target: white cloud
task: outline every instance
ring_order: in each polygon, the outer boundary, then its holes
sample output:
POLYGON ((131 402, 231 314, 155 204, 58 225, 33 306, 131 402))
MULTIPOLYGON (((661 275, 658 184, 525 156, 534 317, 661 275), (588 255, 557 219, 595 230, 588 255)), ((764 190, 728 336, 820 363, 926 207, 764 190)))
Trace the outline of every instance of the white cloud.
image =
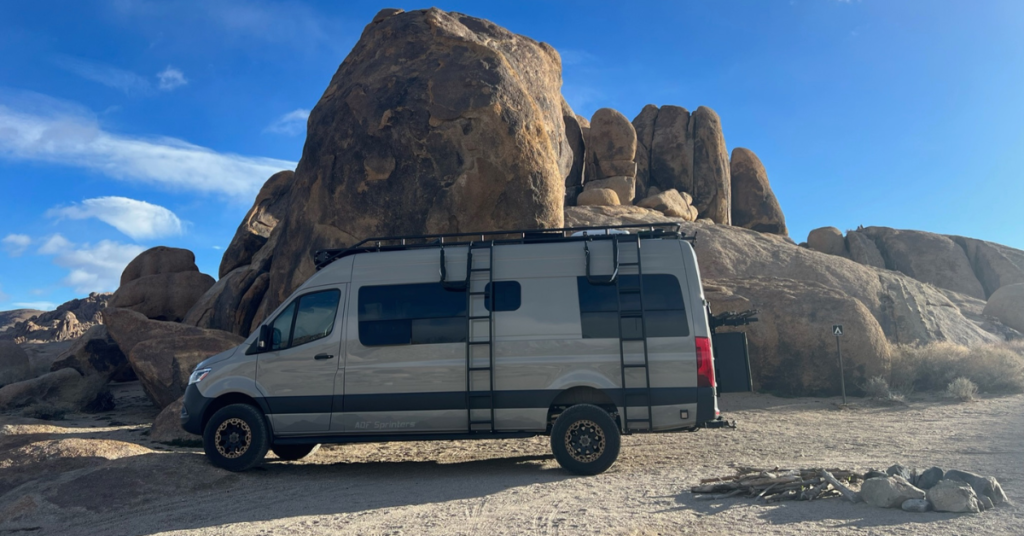
POLYGON ((16 302, 12 305, 19 308, 47 311, 55 310, 58 305, 52 302, 44 301, 39 301, 35 302, 16 302))
POLYGON ((70 242, 58 234, 50 238, 44 246, 40 248, 39 253, 54 255, 54 264, 69 269, 69 274, 61 281, 65 286, 73 287, 76 292, 83 294, 114 290, 118 287, 121 275, 126 265, 143 251, 144 247, 133 244, 123 244, 105 239, 93 245, 87 243, 79 245, 70 242))
POLYGON ((77 219, 95 218, 112 226, 135 240, 157 238, 182 234, 184 226, 182 221, 169 209, 142 201, 122 197, 111 196, 83 200, 81 204, 54 208, 47 211, 47 217, 77 219))
POLYGON ((74 245, 58 233, 52 236, 38 249, 37 253, 47 255, 57 254, 68 249, 74 245))
POLYGON ((96 82, 121 91, 129 95, 136 95, 148 93, 151 89, 151 84, 147 79, 133 72, 100 63, 64 56, 59 56, 53 61, 60 67, 90 81, 96 82))
POLYGON ((31 238, 29 236, 21 234, 9 234, 0 241, 10 257, 19 257, 27 248, 31 242, 31 238))
POLYGON ((159 81, 158 88, 163 91, 170 91, 188 83, 188 81, 181 70, 169 66, 164 70, 156 75, 159 81))
POLYGON ((303 109, 298 109, 281 116, 265 128, 265 132, 269 132, 288 135, 295 135, 305 132, 307 122, 310 111, 303 109))
POLYGON ((268 177, 282 169, 295 169, 296 162, 223 153, 168 137, 142 138, 120 135, 103 130, 93 116, 76 105, 37 94, 24 94, 13 97, 0 93, 0 158, 40 161, 91 169, 117 179, 161 185, 172 190, 186 190, 227 195, 244 202, 251 201, 268 177))

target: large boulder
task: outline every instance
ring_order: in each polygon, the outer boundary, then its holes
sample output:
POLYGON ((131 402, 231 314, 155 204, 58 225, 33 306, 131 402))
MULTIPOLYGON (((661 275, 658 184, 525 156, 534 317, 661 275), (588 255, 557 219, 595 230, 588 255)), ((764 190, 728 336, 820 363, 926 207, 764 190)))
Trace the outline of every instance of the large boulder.
POLYGON ((1019 283, 1024 283, 1024 251, 1008 247, 1000 244, 959 236, 951 236, 950 238, 963 248, 971 264, 974 273, 985 290, 986 296, 990 296, 1003 286, 1019 283))
POLYGON ((812 230, 808 236, 807 243, 809 248, 815 251, 832 255, 845 257, 849 255, 846 251, 846 246, 842 231, 834 227, 823 227, 812 230))
POLYGON ((181 427, 180 414, 183 404, 183 398, 179 398, 167 406, 158 414, 150 428, 149 440, 164 443, 176 444, 184 446, 190 443, 202 443, 202 437, 188 432, 181 427))
POLYGON ((204 359, 239 345, 245 340, 241 337, 224 331, 198 328, 176 323, 151 320, 131 310, 110 308, 104 311, 104 323, 113 339, 128 356, 128 360, 147 394, 158 407, 163 408, 184 394, 188 378, 195 366, 204 359))
POLYGON ((143 341, 134 346, 129 355, 129 360, 145 391, 158 407, 165 408, 179 398, 184 395, 190 374, 200 362, 207 358, 235 347, 242 343, 244 339, 234 334, 215 330, 203 330, 202 335, 162 337, 143 341))
POLYGON ((48 411, 70 412, 80 410, 90 405, 97 397, 97 392, 94 386, 73 369, 64 369, 48 373, 38 377, 0 387, 0 411, 36 406, 48 408, 48 411))
POLYGON ((234 269, 250 264, 253 255, 265 245, 272 231, 283 218, 287 216, 288 196, 294 177, 294 171, 286 170, 272 175, 264 184, 251 207, 239 225, 233 238, 222 257, 218 277, 222 278, 234 269))
POLYGON ((193 272, 161 273, 130 281, 118 288, 110 302, 111 307, 124 308, 136 311, 152 319, 176 322, 180 322, 194 305, 214 284, 215 280, 209 275, 195 271, 193 272))
POLYGON ((964 250, 951 239, 945 236, 921 231, 899 230, 882 227, 868 227, 861 231, 876 243, 886 261, 886 267, 903 273, 920 281, 980 299, 987 298, 984 289, 974 274, 971 264, 964 250))
POLYGON ((989 298, 983 312, 984 314, 997 319, 1002 323, 1024 333, 1024 282, 1001 287, 989 298))
POLYGON ((729 158, 719 117, 712 109, 700 105, 690 117, 689 131, 693 146, 693 163, 692 167, 693 189, 688 191, 693 197, 700 218, 708 218, 717 223, 731 225, 731 186, 729 158))
POLYGON ((586 206, 615 206, 620 204, 620 200, 616 191, 608 188, 591 188, 585 190, 577 196, 577 205, 581 207, 586 206))
POLYGON ((687 109, 679 106, 666 105, 657 110, 656 115, 648 109, 646 117, 652 117, 653 130, 650 143, 649 169, 645 174, 647 178, 646 187, 654 186, 662 191, 673 189, 693 195, 695 192, 693 174, 693 144, 689 129, 690 114, 687 109))
POLYGON ((609 189, 615 192, 620 204, 630 204, 635 195, 635 178, 630 176, 619 176, 591 181, 587 182, 583 191, 598 189, 609 189))
POLYGON ((565 206, 571 206, 575 205, 576 198, 582 190, 585 173, 586 159, 586 142, 584 138, 582 126, 575 115, 563 115, 566 137, 573 155, 573 162, 565 181, 565 206))
POLYGON ((690 204, 692 198, 686 193, 680 194, 676 189, 671 189, 645 198, 637 202, 637 206, 648 208, 659 211, 666 216, 680 218, 687 221, 695 221, 697 218, 697 209, 690 204))
POLYGON ((347 245, 369 237, 490 230, 562 227, 565 180, 573 166, 573 153, 565 134, 560 57, 551 46, 515 34, 488 21, 432 8, 418 11, 384 10, 368 25, 309 116, 306 144, 292 183, 286 214, 261 249, 272 262, 267 289, 255 313, 272 310, 315 271, 312 250, 347 245))
POLYGON ((765 233, 788 235, 784 215, 770 186, 765 168, 759 158, 750 150, 743 148, 735 148, 730 159, 730 168, 732 207, 732 225, 746 228, 765 233))
POLYGON ((855 231, 848 231, 846 238, 846 246, 849 256, 852 260, 861 264, 878 268, 885 268, 885 261, 873 240, 861 232, 855 231))
POLYGON ((655 122, 659 112, 658 107, 652 104, 647 104, 633 120, 632 124, 635 130, 637 139, 637 147, 635 157, 635 161, 637 165, 636 185, 638 198, 643 198, 650 195, 647 190, 651 184, 649 179, 650 175, 651 150, 654 136, 655 122))
POLYGON ((120 281, 122 286, 131 281, 145 277, 159 274, 198 271, 193 253, 186 249, 157 246, 145 251, 132 260, 123 270, 120 281))
POLYGON ((911 484, 901 476, 890 476, 885 478, 868 478, 862 485, 859 494, 863 501, 874 506, 885 508, 900 508, 906 501, 925 499, 926 493, 911 484))
POLYGON ((0 387, 10 384, 26 380, 32 377, 32 370, 28 354, 12 341, 4 340, 0 340, 0 387))
MULTIPOLYGON (((595 112, 590 121, 591 126, 587 142, 590 158, 595 166, 593 180, 607 179, 613 177, 636 177, 636 165, 634 160, 637 148, 637 134, 632 124, 622 113, 610 108, 601 108, 595 112)), ((625 204, 633 201, 631 197, 620 201, 625 204)))
POLYGON ((587 206, 567 207, 565 211, 565 225, 571 227, 591 227, 653 223, 669 223, 681 221, 683 219, 668 217, 654 209, 628 205, 618 205, 614 206, 587 206))
POLYGON ((50 370, 55 371, 66 368, 72 368, 83 376, 101 376, 104 384, 112 378, 125 370, 129 365, 127 358, 109 334, 106 326, 98 325, 93 327, 75 342, 60 358, 51 365, 50 370))
MULTIPOLYGON (((757 309, 759 321, 741 329, 746 332, 752 360, 751 369, 755 389, 787 396, 834 396, 840 393, 840 372, 835 339, 830 329, 833 324, 843 324, 846 335, 843 342, 843 361, 847 390, 853 392, 869 378, 876 376, 887 376, 890 356, 889 344, 881 327, 870 311, 858 299, 819 283, 776 277, 749 277, 742 279, 704 279, 705 293, 714 313, 757 309)), ((723 333, 735 328, 719 328, 723 333)))
POLYGON ((255 317, 268 286, 270 276, 268 272, 260 269, 256 264, 237 268, 224 276, 199 299, 182 321, 183 324, 205 328, 226 331, 245 337, 249 335, 253 326, 264 319, 255 317))
POLYGON ((159 246, 145 251, 129 263, 122 274, 120 286, 108 303, 109 307, 130 309, 140 313, 151 319, 180 322, 201 296, 214 285, 215 281, 211 276, 199 272, 194 260, 194 254, 189 250, 159 246))
POLYGON ((932 505, 935 511, 958 513, 980 513, 981 505, 975 492, 969 484, 960 481, 944 479, 928 490, 925 497, 932 505))

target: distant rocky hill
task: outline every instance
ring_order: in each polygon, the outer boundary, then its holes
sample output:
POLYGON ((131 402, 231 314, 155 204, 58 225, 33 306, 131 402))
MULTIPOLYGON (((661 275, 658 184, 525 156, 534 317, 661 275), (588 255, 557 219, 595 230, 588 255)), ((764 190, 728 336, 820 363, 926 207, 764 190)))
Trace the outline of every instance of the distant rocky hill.
MULTIPOLYGON (((107 306, 107 301, 111 298, 111 293, 93 293, 85 298, 72 300, 57 307, 54 311, 44 312, 16 322, 0 332, 0 339, 11 340, 17 343, 33 342, 37 343, 66 341, 76 339, 93 326, 101 323, 100 311, 107 306)), ((0 312, 0 315, 11 315, 17 311, 0 312)))
POLYGON ((0 311, 0 334, 1 334, 18 323, 32 318, 44 313, 45 311, 30 309, 15 309, 17 310, 4 311, 0 311))

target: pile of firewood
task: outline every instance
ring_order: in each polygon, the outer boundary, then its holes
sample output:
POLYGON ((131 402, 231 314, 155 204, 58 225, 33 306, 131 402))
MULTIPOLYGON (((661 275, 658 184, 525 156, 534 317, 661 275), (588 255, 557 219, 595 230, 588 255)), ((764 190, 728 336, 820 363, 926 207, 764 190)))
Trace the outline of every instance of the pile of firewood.
POLYGON ((751 468, 738 468, 736 476, 704 479, 690 490, 693 494, 701 494, 701 499, 715 500, 739 496, 754 498, 770 502, 790 500, 812 500, 842 496, 854 503, 859 500, 858 494, 842 483, 851 483, 864 480, 863 475, 852 471, 837 469, 766 470, 751 468))

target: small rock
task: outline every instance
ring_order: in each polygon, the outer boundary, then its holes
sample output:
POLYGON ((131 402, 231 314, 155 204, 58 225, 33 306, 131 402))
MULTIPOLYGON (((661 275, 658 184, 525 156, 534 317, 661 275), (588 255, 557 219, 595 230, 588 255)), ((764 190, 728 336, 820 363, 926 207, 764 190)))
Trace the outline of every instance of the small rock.
POLYGON ((944 475, 943 469, 936 467, 931 467, 920 474, 917 478, 915 484, 918 488, 926 490, 929 489, 943 479, 944 475))
POLYGON ((620 204, 618 196, 614 190, 603 188, 582 191, 577 198, 577 206, 586 206, 590 205, 603 206, 615 206, 620 204))
POLYGON ((861 487, 860 496, 866 503, 885 508, 894 508, 899 507, 906 501, 912 499, 924 499, 925 492, 915 487, 904 478, 900 476, 892 476, 884 478, 871 478, 866 480, 861 487))
POLYGON ((931 504, 925 499, 908 499, 902 503, 901 507, 904 511, 913 512, 926 512, 931 510, 931 504))
POLYGON ((889 476, 899 476, 907 480, 908 482, 912 482, 912 477, 910 471, 904 466, 900 464, 895 464, 887 469, 886 474, 889 476))
POLYGON ((883 472, 875 470, 869 470, 864 475, 865 480, 873 478, 887 478, 889 475, 883 472))
POLYGON ((969 484, 955 480, 943 479, 927 491, 926 497, 936 511, 958 513, 977 513, 981 512, 981 506, 973 489, 969 484))
POLYGON ((978 499, 981 506, 983 510, 989 510, 995 507, 992 499, 985 495, 981 495, 978 499))

